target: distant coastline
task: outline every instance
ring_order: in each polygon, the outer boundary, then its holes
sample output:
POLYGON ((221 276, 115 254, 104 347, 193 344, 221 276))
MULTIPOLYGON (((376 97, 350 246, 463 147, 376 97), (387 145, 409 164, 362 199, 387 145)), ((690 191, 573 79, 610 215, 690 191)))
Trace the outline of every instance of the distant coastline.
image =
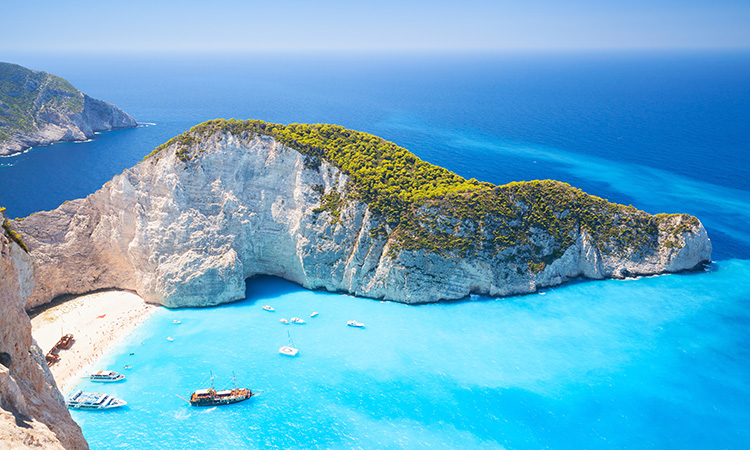
POLYGON ((0 155, 10 155, 22 152, 32 147, 63 142, 83 142, 92 138, 98 132, 134 127, 138 125, 135 119, 117 107, 84 94, 63 78, 44 72, 30 70, 15 64, 0 62, 0 133, 0 155))

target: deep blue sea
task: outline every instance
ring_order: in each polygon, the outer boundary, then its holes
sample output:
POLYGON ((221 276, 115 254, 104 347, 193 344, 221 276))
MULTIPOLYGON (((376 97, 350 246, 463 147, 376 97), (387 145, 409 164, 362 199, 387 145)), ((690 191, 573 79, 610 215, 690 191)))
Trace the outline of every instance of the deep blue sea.
POLYGON ((93 449, 319 448, 692 449, 750 449, 750 93, 750 53, 651 53, 453 54, 417 54, 32 55, 0 55, 0 59, 63 76, 89 95, 114 103, 148 126, 101 134, 90 142, 57 144, 0 160, 0 203, 11 217, 26 215, 90 193, 173 136, 202 121, 219 117, 291 122, 333 123, 379 135, 463 176, 497 183, 548 178, 565 181, 590 193, 651 212, 686 212, 699 216, 712 238, 715 262, 706 272, 616 281, 578 282, 530 296, 457 302, 415 307, 305 290, 279 279, 261 278, 248 281, 248 300, 210 309, 161 310, 101 362, 104 369, 131 366, 126 383, 99 387, 130 402, 125 409, 101 413, 73 412, 93 449), (194 409, 178 398, 202 387, 212 369, 220 388, 236 373, 239 383, 263 393, 246 402, 216 409, 194 409), (276 354, 289 330, 301 355, 292 360, 276 354), (307 325, 282 325, 280 317, 307 318, 307 325), (352 318, 368 325, 362 330, 344 326, 352 318), (266 302, 278 309, 273 314, 259 308, 266 302))

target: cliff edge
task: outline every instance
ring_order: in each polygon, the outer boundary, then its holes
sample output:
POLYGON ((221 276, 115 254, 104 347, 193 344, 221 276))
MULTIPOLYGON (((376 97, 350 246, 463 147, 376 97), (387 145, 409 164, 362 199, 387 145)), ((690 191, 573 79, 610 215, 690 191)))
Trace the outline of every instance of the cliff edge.
POLYGON ((135 119, 115 106, 100 100, 94 99, 82 93, 65 80, 50 73, 30 70, 18 65, 0 62, 0 156, 5 156, 21 152, 33 146, 50 144, 56 142, 85 140, 93 137, 96 132, 137 126, 135 119))
POLYGON ((33 279, 31 256, 19 245, 18 237, 4 218, 0 208, 0 223, 4 224, 0 232, 0 441, 4 448, 17 449, 37 448, 44 449, 89 449, 79 427, 72 419, 47 365, 44 355, 32 338, 30 320, 24 310, 26 299, 32 291, 33 279))
POLYGON ((157 149, 142 162, 115 178, 86 198, 68 202, 53 211, 36 213, 16 224, 35 258, 39 277, 26 307, 42 304, 61 294, 115 287, 136 290, 145 300, 171 307, 212 305, 244 298, 246 278, 261 274, 275 275, 311 288, 408 303, 421 303, 464 298, 471 294, 502 296, 527 293, 581 276, 591 278, 621 277, 688 270, 710 260, 711 245, 704 227, 696 217, 680 214, 649 215, 631 206, 616 205, 554 180, 522 182, 499 186, 464 178, 421 160, 403 148, 374 136, 331 125, 279 125, 256 121, 215 120, 201 124, 157 149))

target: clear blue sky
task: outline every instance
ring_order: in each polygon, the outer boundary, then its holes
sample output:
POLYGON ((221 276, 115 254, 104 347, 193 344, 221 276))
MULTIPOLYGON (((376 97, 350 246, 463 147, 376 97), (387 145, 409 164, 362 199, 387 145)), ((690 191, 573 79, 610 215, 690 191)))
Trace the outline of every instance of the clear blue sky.
POLYGON ((107 1, 0 0, 0 51, 199 50, 313 50, 448 50, 581 49, 750 48, 750 0, 571 0, 563 1, 541 0, 512 1, 500 0, 405 0, 351 1, 331 0, 187 0, 175 1, 145 0, 107 1))

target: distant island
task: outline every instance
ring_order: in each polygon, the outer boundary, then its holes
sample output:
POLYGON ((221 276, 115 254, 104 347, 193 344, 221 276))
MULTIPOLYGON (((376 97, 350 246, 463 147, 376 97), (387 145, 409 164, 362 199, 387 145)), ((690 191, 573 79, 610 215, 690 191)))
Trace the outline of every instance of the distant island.
POLYGON ((78 141, 92 138, 96 132, 133 127, 137 125, 136 120, 118 108, 108 103, 85 95, 64 79, 46 72, 31 70, 15 64, 0 62, 0 156, 6 156, 21 152, 31 147, 65 141, 78 141))
POLYGON ((213 305, 245 298, 245 279, 257 275, 276 275, 309 288, 408 303, 421 303, 460 299, 473 294, 500 296, 529 293, 579 277, 595 278, 622 277, 688 270, 710 260, 711 243, 699 219, 685 214, 649 214, 630 206, 614 204, 553 180, 517 182, 501 186, 462 177, 418 158, 409 151, 379 137, 334 125, 274 124, 261 121, 213 120, 199 125, 159 147, 142 162, 114 178, 96 193, 13 223, 36 260, 37 281, 26 307, 41 305, 62 294, 77 294, 104 288, 133 289, 147 301, 172 307, 213 305))

